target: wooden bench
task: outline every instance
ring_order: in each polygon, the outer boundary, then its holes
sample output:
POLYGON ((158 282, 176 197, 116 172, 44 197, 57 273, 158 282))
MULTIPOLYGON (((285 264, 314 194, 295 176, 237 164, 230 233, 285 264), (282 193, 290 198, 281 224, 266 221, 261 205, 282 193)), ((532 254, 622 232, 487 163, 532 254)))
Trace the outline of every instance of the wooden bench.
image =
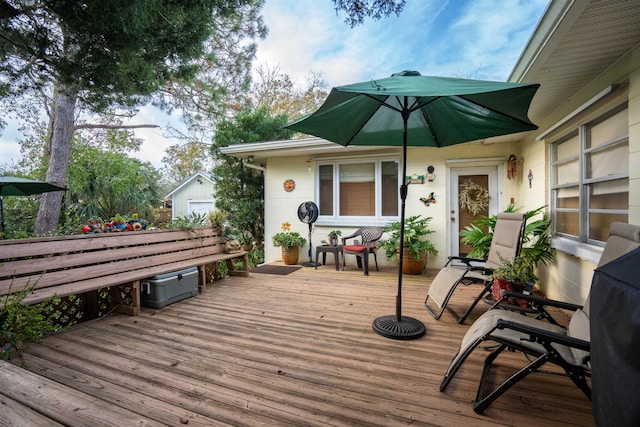
POLYGON ((125 287, 130 296, 129 305, 118 305, 118 311, 138 316, 140 308, 140 281, 157 275, 196 266, 199 271, 198 285, 200 293, 205 291, 207 279, 207 266, 217 266, 218 262, 225 261, 230 275, 248 276, 248 252, 226 253, 225 239, 210 227, 190 230, 163 230, 47 237, 0 241, 0 297, 21 290, 30 285, 35 285, 33 292, 25 298, 24 303, 32 304, 44 301, 53 296, 62 297, 110 287, 125 287), (234 261, 242 262, 242 269, 235 270, 234 261))

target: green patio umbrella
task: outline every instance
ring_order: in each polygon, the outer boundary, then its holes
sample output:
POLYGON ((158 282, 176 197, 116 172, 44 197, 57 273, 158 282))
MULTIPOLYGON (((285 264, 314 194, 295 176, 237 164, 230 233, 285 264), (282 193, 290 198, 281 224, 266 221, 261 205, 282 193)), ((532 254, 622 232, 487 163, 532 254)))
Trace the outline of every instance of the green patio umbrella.
MULTIPOLYGON (((336 87, 332 89, 322 106, 316 112, 285 125, 289 129, 327 139, 342 145, 379 146, 402 146, 403 182, 400 187, 401 217, 400 254, 403 250, 405 206, 407 192, 406 175, 406 146, 443 147, 490 137, 538 129, 528 118, 528 109, 539 85, 425 76, 416 71, 403 71, 386 78, 336 87)), ((402 257, 399 257, 398 288, 396 299, 396 315, 378 317, 373 323, 373 329, 384 337, 399 339, 412 339, 425 335, 424 325, 416 319, 402 316, 402 257)))
POLYGON ((26 196, 30 195, 56 191, 64 191, 67 189, 43 181, 39 181, 10 176, 0 176, 0 204, 1 226, 4 239, 5 224, 3 203, 2 196, 26 196))

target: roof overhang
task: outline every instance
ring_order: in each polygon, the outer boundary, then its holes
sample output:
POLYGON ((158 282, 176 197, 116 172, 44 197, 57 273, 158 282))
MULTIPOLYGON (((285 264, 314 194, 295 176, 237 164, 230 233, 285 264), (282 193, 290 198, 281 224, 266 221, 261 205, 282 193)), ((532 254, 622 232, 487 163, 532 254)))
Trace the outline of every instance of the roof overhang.
MULTIPOLYGON (((529 40, 507 81, 537 83, 541 85, 534 98, 529 111, 529 117, 535 124, 540 124, 556 110, 564 105, 585 87, 640 44, 640 7, 637 1, 619 0, 573 0, 551 2, 529 40)), ((591 89, 597 91, 602 90, 605 86, 591 89)), ((616 82, 607 82, 603 85, 608 85, 616 82)))
POLYGON ((221 148, 220 151, 225 154, 244 159, 251 164, 265 165, 267 158, 274 157, 301 157, 316 158, 320 156, 350 155, 372 153, 395 153, 399 152, 399 147, 344 146, 321 138, 312 137, 307 138, 288 140, 281 140, 261 142, 237 144, 221 148))

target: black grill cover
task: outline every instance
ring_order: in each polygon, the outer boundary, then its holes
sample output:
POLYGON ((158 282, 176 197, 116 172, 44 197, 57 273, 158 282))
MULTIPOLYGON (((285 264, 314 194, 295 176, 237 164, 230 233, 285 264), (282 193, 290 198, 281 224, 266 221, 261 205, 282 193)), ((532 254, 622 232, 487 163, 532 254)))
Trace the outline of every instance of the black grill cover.
POLYGON ((590 301, 591 355, 592 373, 592 399, 595 421, 598 426, 640 426, 640 247, 596 269, 592 283, 590 301))

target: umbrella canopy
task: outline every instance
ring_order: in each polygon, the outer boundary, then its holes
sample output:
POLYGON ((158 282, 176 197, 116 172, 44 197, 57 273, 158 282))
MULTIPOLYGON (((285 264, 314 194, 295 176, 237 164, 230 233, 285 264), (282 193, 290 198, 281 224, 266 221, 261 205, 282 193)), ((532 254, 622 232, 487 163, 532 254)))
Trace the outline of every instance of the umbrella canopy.
MULTIPOLYGON (((383 146, 403 146, 403 181, 406 176, 406 154, 408 146, 443 147, 490 137, 538 129, 528 118, 527 111, 539 84, 530 84, 484 81, 442 77, 422 76, 418 71, 403 71, 386 78, 336 87, 332 89, 322 106, 316 112, 285 125, 290 129, 327 139, 342 145, 383 146)), ((399 257, 398 288, 396 299, 396 315, 377 318, 372 325, 375 331, 386 337, 400 339, 410 339, 422 336, 425 332, 424 325, 415 319, 401 316, 402 267, 402 257, 399 257)), ((405 207, 407 184, 403 182, 400 188, 401 207, 400 254, 403 248, 405 207)))
POLYGON ((55 191, 64 191, 67 189, 43 181, 39 181, 16 177, 8 176, 0 176, 0 207, 2 232, 4 233, 5 229, 4 213, 2 199, 3 196, 25 196, 55 191))

